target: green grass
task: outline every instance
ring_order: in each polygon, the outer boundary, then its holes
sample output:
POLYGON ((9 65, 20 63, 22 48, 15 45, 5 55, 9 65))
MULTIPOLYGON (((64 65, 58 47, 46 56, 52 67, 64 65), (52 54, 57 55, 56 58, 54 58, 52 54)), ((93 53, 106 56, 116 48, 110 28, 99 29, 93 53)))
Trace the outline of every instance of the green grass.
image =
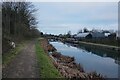
POLYGON ((82 39, 81 41, 89 42, 94 43, 107 45, 115 46, 119 46, 120 48, 120 45, 117 44, 119 44, 118 40, 114 39, 82 39))
POLYGON ((40 77, 43 78, 61 78, 62 77, 60 73, 58 71, 54 66, 51 59, 49 57, 44 51, 40 45, 40 41, 39 39, 36 43, 36 51, 38 62, 40 69, 40 77))
POLYGON ((5 66, 14 59, 17 54, 23 49, 26 43, 26 41, 24 41, 16 45, 16 48, 12 49, 8 52, 3 55, 2 58, 2 62, 3 66, 5 66))

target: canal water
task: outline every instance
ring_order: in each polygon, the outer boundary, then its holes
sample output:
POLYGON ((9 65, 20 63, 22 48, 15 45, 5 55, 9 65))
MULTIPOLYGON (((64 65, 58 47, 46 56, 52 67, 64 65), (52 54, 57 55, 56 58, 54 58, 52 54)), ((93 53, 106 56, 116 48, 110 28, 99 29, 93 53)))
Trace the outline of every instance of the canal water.
POLYGON ((89 47, 89 49, 85 47, 87 46, 80 45, 76 47, 72 46, 71 44, 65 43, 65 44, 61 42, 50 42, 50 44, 52 44, 57 50, 59 52, 64 55, 70 56, 75 58, 76 62, 81 64, 83 67, 86 73, 87 72, 91 72, 96 71, 98 73, 102 74, 102 75, 107 77, 108 78, 118 78, 118 67, 119 63, 118 63, 119 61, 117 59, 118 56, 111 56, 114 55, 109 52, 105 51, 103 51, 98 49, 94 49, 89 47))

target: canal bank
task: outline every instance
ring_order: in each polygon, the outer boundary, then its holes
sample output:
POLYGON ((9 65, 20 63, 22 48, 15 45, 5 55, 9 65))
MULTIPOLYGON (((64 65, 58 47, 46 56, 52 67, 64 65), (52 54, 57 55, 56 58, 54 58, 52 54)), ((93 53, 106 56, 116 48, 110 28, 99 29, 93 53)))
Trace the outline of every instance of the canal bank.
POLYGON ((43 49, 46 54, 47 55, 51 58, 49 59, 53 61, 52 62, 61 75, 66 78, 83 78, 91 80, 95 78, 99 79, 97 80, 101 80, 104 78, 99 74, 98 74, 95 72, 86 73, 83 69, 82 65, 81 67, 80 64, 76 63, 74 57, 63 55, 62 54, 62 53, 57 52, 57 50, 53 45, 49 44, 49 42, 45 39, 44 38, 41 42, 41 45, 43 49))
POLYGON ((48 54, 48 50, 47 45, 48 44, 46 40, 47 39, 39 38, 36 42, 36 47, 35 45, 37 60, 39 68, 40 78, 49 78, 47 79, 52 78, 64 78, 62 76, 58 71, 53 64, 51 59, 48 54))
POLYGON ((115 51, 120 52, 120 47, 116 46, 109 45, 96 43, 89 42, 81 41, 73 40, 61 39, 57 39, 64 43, 66 42, 69 43, 76 45, 84 44, 85 45, 93 46, 105 49, 109 49, 110 51, 110 49, 115 51))
POLYGON ((120 51, 120 47, 116 46, 107 45, 101 44, 92 43, 88 42, 79 41, 78 43, 80 44, 91 45, 89 46, 94 46, 102 48, 110 49, 116 51, 120 51))

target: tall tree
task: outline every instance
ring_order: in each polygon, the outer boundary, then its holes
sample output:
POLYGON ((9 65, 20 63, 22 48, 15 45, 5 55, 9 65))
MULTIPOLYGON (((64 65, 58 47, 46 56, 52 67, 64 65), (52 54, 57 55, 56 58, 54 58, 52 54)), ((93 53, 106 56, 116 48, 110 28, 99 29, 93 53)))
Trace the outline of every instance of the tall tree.
POLYGON ((84 32, 88 32, 90 31, 86 28, 84 28, 83 30, 84 32))
POLYGON ((15 39, 16 37, 16 39, 20 37, 20 38, 23 37, 29 36, 33 34, 32 32, 31 34, 31 30, 33 30, 34 31, 36 27, 36 25, 37 23, 35 18, 34 15, 33 15, 36 10, 32 4, 28 2, 3 2, 2 7, 2 12, 3 18, 2 16, 3 30, 3 37, 15 39))
POLYGON ((68 31, 66 36, 69 38, 71 37, 71 31, 68 31))

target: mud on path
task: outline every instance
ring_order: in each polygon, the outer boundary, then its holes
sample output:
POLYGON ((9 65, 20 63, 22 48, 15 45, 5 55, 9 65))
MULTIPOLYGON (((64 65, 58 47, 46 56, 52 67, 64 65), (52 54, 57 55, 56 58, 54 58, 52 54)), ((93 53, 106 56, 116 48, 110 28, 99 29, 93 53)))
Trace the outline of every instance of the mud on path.
POLYGON ((33 40, 34 41, 29 41, 31 42, 27 44, 24 49, 20 51, 21 52, 17 54, 19 55, 16 55, 15 59, 13 59, 9 65, 3 69, 3 71, 2 75, 3 73, 2 77, 5 78, 39 78, 40 74, 39 76, 39 69, 37 63, 37 59, 35 51, 35 41, 33 40))

